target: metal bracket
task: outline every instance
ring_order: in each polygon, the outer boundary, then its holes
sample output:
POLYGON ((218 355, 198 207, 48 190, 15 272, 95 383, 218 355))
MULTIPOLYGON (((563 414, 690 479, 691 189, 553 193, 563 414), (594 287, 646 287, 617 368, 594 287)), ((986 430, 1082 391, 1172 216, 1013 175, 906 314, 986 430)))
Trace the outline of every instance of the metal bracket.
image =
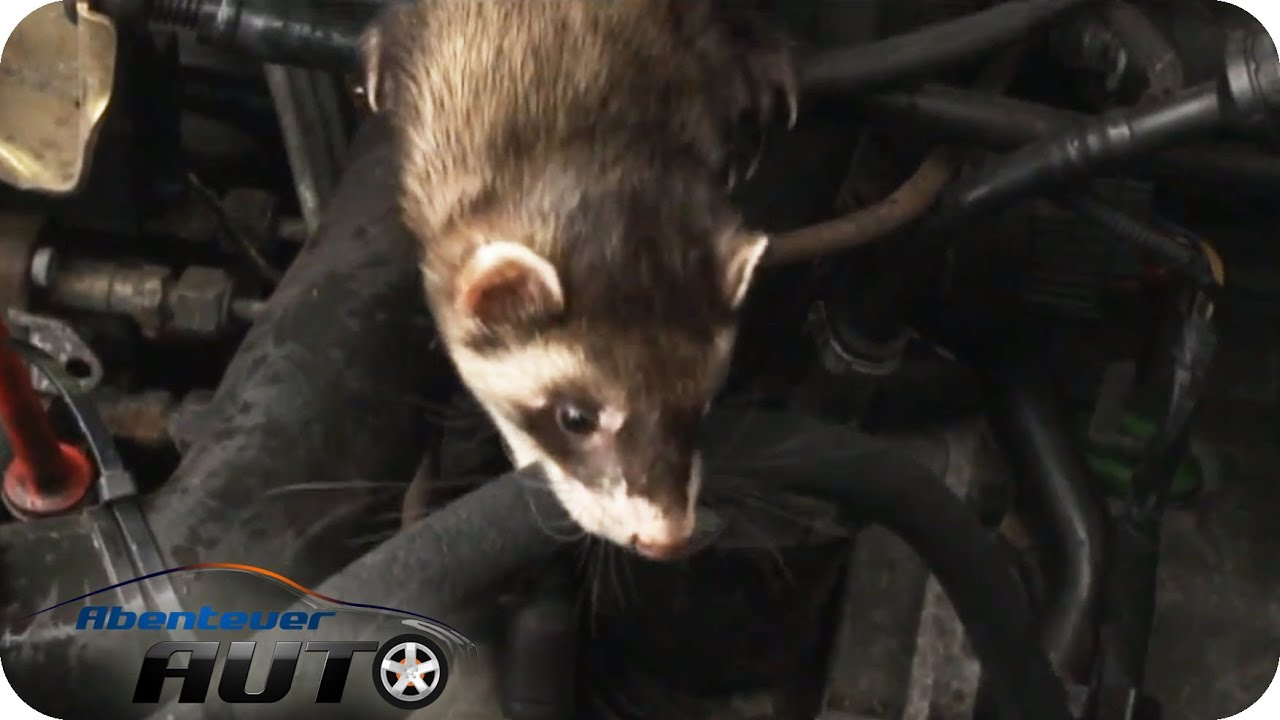
MULTIPOLYGON (((58 362, 68 376, 67 381, 81 392, 88 392, 96 388, 103 376, 103 367, 95 352, 72 326, 57 318, 32 314, 10 307, 7 312, 8 325, 15 330, 18 336, 46 353, 58 362)), ((49 394, 57 392, 53 383, 42 372, 32 369, 32 384, 39 393, 49 394)))
MULTIPOLYGON (((74 379, 68 377, 58 361, 46 351, 31 344, 18 342, 18 346, 35 370, 39 371, 65 403, 74 418, 99 470, 98 494, 100 503, 110 511, 125 542, 135 578, 148 576, 167 570, 161 550, 137 504, 138 490, 135 480, 125 466, 113 438, 93 403, 85 393, 76 391, 74 379)), ((156 608, 168 612, 181 612, 182 607, 175 588, 167 574, 148 579, 146 586, 156 608)))

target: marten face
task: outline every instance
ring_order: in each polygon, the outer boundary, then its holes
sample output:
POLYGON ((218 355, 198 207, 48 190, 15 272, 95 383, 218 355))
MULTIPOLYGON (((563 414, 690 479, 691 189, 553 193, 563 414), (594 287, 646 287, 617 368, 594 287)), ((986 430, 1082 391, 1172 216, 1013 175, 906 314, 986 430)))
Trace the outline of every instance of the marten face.
POLYGON ((552 489, 572 517, 588 532, 658 558, 676 552, 694 531, 694 509, 701 483, 701 467, 695 444, 699 425, 728 367, 733 341, 732 325, 710 328, 706 334, 691 336, 664 331, 566 324, 521 344, 486 353, 460 346, 453 352, 464 380, 491 414, 519 464, 541 463, 552 489))
POLYGON ((694 530, 694 508, 702 481, 696 445, 698 425, 727 373, 736 334, 734 313, 744 297, 755 266, 767 245, 761 236, 745 235, 722 241, 723 253, 707 253, 703 272, 684 278, 679 292, 658 282, 646 298, 643 283, 628 282, 620 276, 644 271, 625 264, 599 271, 597 278, 561 270, 524 245, 496 241, 479 245, 457 280, 450 311, 450 351, 465 383, 491 415, 519 464, 542 464, 552 489, 572 517, 588 532, 653 557, 668 557, 688 541, 694 530), (692 297, 681 319, 671 299, 692 297))

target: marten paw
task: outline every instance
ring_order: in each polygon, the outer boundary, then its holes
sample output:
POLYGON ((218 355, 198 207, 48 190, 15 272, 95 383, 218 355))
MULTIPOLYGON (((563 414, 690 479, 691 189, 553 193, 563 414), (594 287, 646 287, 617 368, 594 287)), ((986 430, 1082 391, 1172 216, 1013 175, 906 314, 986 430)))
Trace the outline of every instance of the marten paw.
POLYGON ((787 39, 781 33, 770 26, 764 18, 755 13, 739 13, 727 18, 729 28, 736 51, 738 65, 750 107, 755 111, 755 119, 763 130, 775 121, 779 100, 785 104, 787 129, 793 128, 798 120, 799 108, 799 85, 797 72, 787 39))
POLYGON ((797 122, 799 113, 799 81, 792 55, 784 36, 767 27, 758 17, 747 20, 741 19, 731 25, 737 52, 739 116, 750 121, 758 134, 755 149, 743 177, 749 179, 754 175, 764 150, 765 137, 769 128, 777 121, 779 113, 784 111, 787 130, 793 129, 797 122))
POLYGON ((778 109, 777 104, 780 99, 785 105, 787 129, 793 129, 798 119, 799 109, 799 87, 797 74, 789 51, 780 37, 750 50, 744 54, 742 61, 743 69, 761 128, 766 127, 774 121, 778 109))

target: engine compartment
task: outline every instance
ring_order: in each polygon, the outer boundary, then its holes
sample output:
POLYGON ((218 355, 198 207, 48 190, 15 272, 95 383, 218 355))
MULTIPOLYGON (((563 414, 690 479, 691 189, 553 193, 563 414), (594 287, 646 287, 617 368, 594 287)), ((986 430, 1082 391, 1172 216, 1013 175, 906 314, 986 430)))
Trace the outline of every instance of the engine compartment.
MULTIPOLYGON (((577 546, 555 532, 561 511, 521 480, 433 337, 408 237, 392 210, 395 156, 355 90, 353 48, 360 28, 383 3, 237 3, 234 23, 207 3, 80 1, 38 12, 31 27, 66 33, 67 13, 99 12, 119 30, 110 103, 91 142, 83 183, 60 196, 0 184, 0 287, 11 332, 50 373, 32 375, 60 435, 86 440, 98 472, 90 499, 72 512, 31 519, 8 497, 0 535, 6 620, 5 671, 16 687, 34 688, 50 666, 95 670, 74 634, 21 621, 44 601, 180 565, 232 561, 271 569, 327 594, 439 614, 493 650, 485 681, 468 696, 474 717, 722 720, 1059 717, 1110 719, 1224 717, 1246 708, 1269 684, 1280 638, 1269 510, 1279 499, 1273 437, 1280 400, 1280 250, 1269 236, 1280 179, 1275 133, 1280 74, 1274 45, 1251 17, 1221 2, 1107 1, 757 2, 757 10, 787 32, 804 72, 799 125, 768 135, 759 168, 735 193, 740 210, 780 248, 749 300, 733 371, 711 431, 727 449, 706 504, 705 547, 687 560, 656 564, 599 543, 577 546)), ((164 609, 231 592, 178 578, 124 599, 164 609)), ((92 700, 54 691, 40 699, 72 718, 102 710, 92 700)), ((5 55, 0 92, 47 66, 5 55)), ((199 716, 202 708, 168 705, 164 717, 199 716)))

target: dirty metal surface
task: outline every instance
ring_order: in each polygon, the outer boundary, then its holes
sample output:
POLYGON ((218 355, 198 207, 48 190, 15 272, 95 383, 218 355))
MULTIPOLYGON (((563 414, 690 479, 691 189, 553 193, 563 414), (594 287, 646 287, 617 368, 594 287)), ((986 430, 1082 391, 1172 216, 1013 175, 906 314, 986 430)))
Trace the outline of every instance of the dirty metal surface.
POLYGON ((79 22, 71 23, 60 2, 46 5, 29 16, 15 29, 0 57, 0 181, 21 190, 61 195, 76 191, 86 175, 100 126, 113 92, 117 42, 115 27, 103 16, 89 9, 87 0, 78 0, 79 22))

